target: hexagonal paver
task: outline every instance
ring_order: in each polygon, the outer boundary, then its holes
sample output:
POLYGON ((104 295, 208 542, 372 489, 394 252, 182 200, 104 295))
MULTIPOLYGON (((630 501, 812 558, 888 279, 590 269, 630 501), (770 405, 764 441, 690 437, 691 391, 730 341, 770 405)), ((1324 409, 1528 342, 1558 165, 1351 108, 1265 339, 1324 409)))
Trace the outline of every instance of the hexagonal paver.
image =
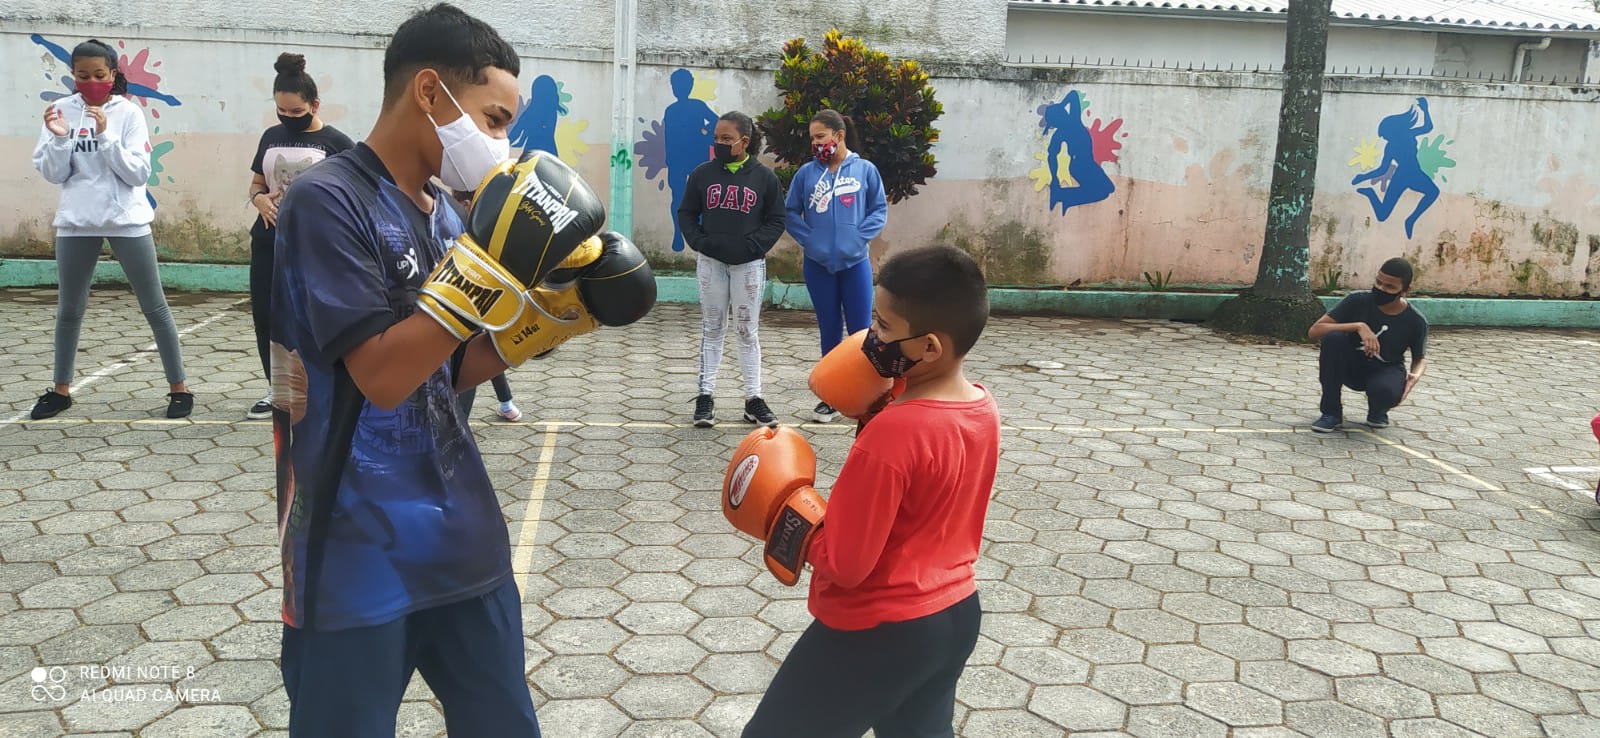
POLYGON ((1288 655, 1291 660, 1328 675, 1338 677, 1374 674, 1379 670, 1376 656, 1370 652, 1336 641, 1306 641, 1290 641, 1288 655))
POLYGON ((1177 703, 1181 701, 1181 683, 1170 676, 1142 664, 1124 664, 1097 667, 1090 682, 1090 686, 1129 705, 1177 703))
POLYGON ((1118 701, 1087 687, 1079 686, 1048 686, 1037 688, 1028 704, 1029 710, 1072 732, 1092 730, 1110 730, 1122 728, 1126 717, 1126 707, 1118 701))
POLYGON ((197 605, 179 607, 156 616, 145 622, 143 627, 147 635, 154 640, 190 640, 210 638, 236 625, 241 620, 231 607, 224 605, 197 605))
POLYGON ((1187 707, 1180 705, 1133 707, 1128 720, 1128 733, 1139 738, 1224 738, 1227 734, 1226 726, 1187 707))
POLYGON ((1294 702, 1284 706, 1286 726, 1308 735, 1324 735, 1379 736, 1384 734, 1383 723, 1379 718, 1334 701, 1315 701, 1311 702, 1294 702))
POLYGON ((770 642, 776 633, 774 629, 760 621, 743 618, 714 618, 704 620, 694 627, 690 633, 690 638, 707 650, 716 653, 735 653, 761 650, 770 642))
POLYGON ((632 678, 612 695, 612 700, 634 719, 678 718, 694 717, 711 699, 712 693, 689 677, 683 676, 637 676, 632 678))
POLYGON ((738 654, 716 654, 707 658, 694 670, 693 675, 708 687, 720 693, 755 693, 764 692, 775 674, 778 666, 776 661, 761 653, 742 653, 738 654))
POLYGON ((964 704, 975 709, 998 709, 1023 707, 1027 702, 1031 685, 1011 674, 994 666, 969 666, 962 674, 958 687, 957 698, 964 704))
POLYGON ((1393 719, 1434 716, 1435 709, 1428 693, 1384 677, 1354 677, 1336 680, 1336 695, 1341 702, 1381 717, 1393 719))
POLYGON ((568 699, 589 697, 602 698, 608 697, 629 678, 628 672, 609 657, 602 655, 584 655, 580 656, 556 656, 549 659, 530 674, 530 681, 541 691, 556 701, 568 699))
POLYGON ((1332 679, 1293 663, 1281 661, 1246 662, 1240 665, 1240 682, 1269 695, 1285 701, 1307 701, 1331 698, 1334 693, 1332 679))
POLYGON ((589 735, 601 737, 619 736, 631 722, 629 717, 605 699, 555 699, 538 708, 538 718, 542 733, 552 735, 589 735))
POLYGON ((1068 630, 1063 633, 1058 643, 1061 649, 1093 664, 1133 663, 1141 660, 1144 650, 1144 643, 1121 633, 1106 629, 1095 628, 1091 629, 1068 630))
POLYGON ((1185 703, 1188 707, 1232 726, 1271 725, 1281 723, 1283 718, 1282 704, 1279 700, 1240 684, 1224 683, 1193 684, 1187 688, 1185 703))
POLYGON ((1000 667, 1033 685, 1052 685, 1082 683, 1088 679, 1089 664, 1054 647, 1018 647, 1006 649, 1000 663, 1000 667))
POLYGON ((1448 721, 1487 735, 1500 736, 1524 736, 1541 734, 1533 715, 1480 695, 1446 695, 1437 698, 1439 716, 1448 721))
POLYGON ((628 638, 627 633, 609 621, 594 619, 557 620, 537 635, 538 642, 558 654, 568 655, 609 653, 628 638))
POLYGON ((632 637, 614 652, 615 659, 634 673, 643 674, 687 674, 707 656, 707 652, 694 642, 681 635, 649 635, 632 637))
POLYGON ((632 632, 642 634, 684 634, 702 620, 702 616, 682 604, 675 602, 647 602, 630 604, 616 614, 616 622, 632 632))

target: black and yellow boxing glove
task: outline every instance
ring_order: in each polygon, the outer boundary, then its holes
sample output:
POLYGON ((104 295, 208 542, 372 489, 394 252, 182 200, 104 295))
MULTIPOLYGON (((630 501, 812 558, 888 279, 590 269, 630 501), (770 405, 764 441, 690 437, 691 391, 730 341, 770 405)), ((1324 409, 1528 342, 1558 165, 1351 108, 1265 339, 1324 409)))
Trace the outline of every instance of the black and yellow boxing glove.
POLYGON ((459 340, 466 340, 478 327, 491 331, 509 329, 524 312, 524 295, 573 254, 576 248, 599 232, 605 221, 605 208, 591 188, 569 166, 550 153, 530 149, 518 162, 505 161, 488 175, 473 197, 466 232, 456 240, 420 290, 418 307, 439 322, 459 340))
POLYGON ((527 307, 510 327, 490 331, 498 354, 508 366, 517 366, 529 359, 544 355, 571 338, 591 332, 602 326, 625 326, 642 318, 655 305, 656 289, 653 274, 644 256, 634 244, 616 232, 607 232, 582 244, 538 286, 528 291, 525 296, 527 307))

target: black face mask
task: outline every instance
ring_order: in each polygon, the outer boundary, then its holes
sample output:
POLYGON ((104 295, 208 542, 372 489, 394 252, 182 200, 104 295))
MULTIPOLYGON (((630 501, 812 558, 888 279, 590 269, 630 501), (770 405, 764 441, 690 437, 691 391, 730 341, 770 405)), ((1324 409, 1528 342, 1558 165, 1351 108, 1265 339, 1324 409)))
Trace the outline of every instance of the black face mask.
POLYGON ((914 336, 887 342, 883 341, 874 330, 869 328, 863 342, 862 350, 877 373, 883 378, 896 378, 904 376, 913 366, 920 363, 921 359, 914 360, 906 357, 900 344, 905 341, 919 338, 923 336, 914 336))
POLYGON ((715 143, 714 149, 716 160, 723 164, 733 164, 737 159, 733 154, 731 144, 715 143))
POLYGON ((1383 306, 1392 303, 1400 297, 1400 293, 1394 293, 1388 292, 1378 287, 1373 287, 1372 292, 1376 305, 1383 306))
POLYGON ((312 113, 307 113, 301 116, 292 117, 279 114, 278 118, 285 128, 293 132, 306 132, 310 127, 314 117, 312 113))

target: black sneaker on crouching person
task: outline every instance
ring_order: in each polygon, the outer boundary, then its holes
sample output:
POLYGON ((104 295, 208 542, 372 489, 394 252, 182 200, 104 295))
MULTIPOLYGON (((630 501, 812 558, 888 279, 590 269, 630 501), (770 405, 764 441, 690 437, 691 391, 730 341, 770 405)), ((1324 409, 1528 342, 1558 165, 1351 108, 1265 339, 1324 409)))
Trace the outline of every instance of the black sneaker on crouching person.
POLYGON ((744 419, 748 422, 756 424, 757 426, 776 427, 778 422, 775 416, 763 399, 756 397, 745 400, 744 419))
POLYGON ((714 401, 711 395, 702 394, 696 397, 693 421, 695 426, 704 428, 715 426, 714 407, 714 401))
POLYGON ((813 411, 813 417, 816 422, 823 423, 830 423, 837 419, 841 416, 836 409, 824 402, 819 402, 813 411))
POLYGON ((1331 414, 1324 414, 1316 421, 1311 425, 1313 432, 1328 433, 1338 430, 1342 427, 1342 417, 1331 414))
POLYGON ((1365 424, 1372 429, 1381 429, 1388 428, 1391 424, 1387 411, 1376 411, 1378 412, 1369 411, 1365 424))
POLYGON ((51 389, 41 395, 30 413, 31 419, 37 420, 51 418, 71 407, 74 402, 70 396, 58 393, 51 389))

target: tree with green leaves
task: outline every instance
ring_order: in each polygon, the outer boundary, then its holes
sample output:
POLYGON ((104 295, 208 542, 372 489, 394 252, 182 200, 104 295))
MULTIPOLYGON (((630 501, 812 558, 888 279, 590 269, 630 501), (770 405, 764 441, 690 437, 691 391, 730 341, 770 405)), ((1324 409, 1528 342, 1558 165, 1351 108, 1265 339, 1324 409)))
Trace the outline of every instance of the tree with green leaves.
POLYGON ((1290 0, 1287 23, 1284 86, 1280 107, 1279 126, 1264 242, 1254 286, 1222 305, 1212 317, 1212 324, 1223 331, 1305 341, 1309 326, 1326 312, 1311 290, 1309 270, 1309 233, 1315 187, 1322 93, 1331 0, 1290 0))
POLYGON ((856 152, 873 163, 881 173, 888 202, 895 203, 915 194, 918 187, 936 174, 936 161, 930 149, 940 135, 932 123, 942 115, 943 108, 936 98, 926 71, 914 60, 891 61, 887 54, 870 48, 859 38, 846 38, 835 28, 825 36, 820 52, 809 47, 801 37, 785 43, 781 64, 774 77, 775 86, 784 94, 781 106, 761 114, 759 123, 768 136, 766 150, 787 165, 776 169, 786 186, 798 166, 811 158, 809 125, 815 112, 830 108, 852 118, 862 147, 856 152))

